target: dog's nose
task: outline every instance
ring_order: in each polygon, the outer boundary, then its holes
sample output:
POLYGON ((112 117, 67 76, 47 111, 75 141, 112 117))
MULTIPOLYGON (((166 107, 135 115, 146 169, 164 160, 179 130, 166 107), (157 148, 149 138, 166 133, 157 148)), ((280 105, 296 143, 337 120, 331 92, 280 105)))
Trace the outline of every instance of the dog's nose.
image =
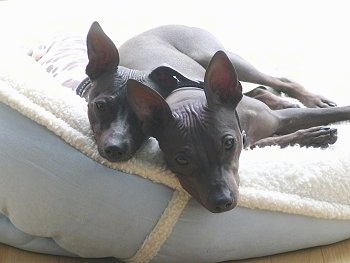
POLYGON ((127 154, 128 150, 127 144, 123 143, 119 144, 115 144, 106 146, 104 150, 106 157, 109 161, 121 161, 127 158, 127 154))
POLYGON ((229 193, 220 193, 222 194, 218 194, 212 198, 209 199, 209 202, 212 208, 212 212, 217 213, 219 213, 231 210, 232 209, 236 206, 236 202, 232 195, 229 193))
POLYGON ((219 200, 218 200, 215 207, 215 211, 218 212, 222 212, 230 210, 233 204, 233 200, 232 199, 228 199, 224 198, 219 200))

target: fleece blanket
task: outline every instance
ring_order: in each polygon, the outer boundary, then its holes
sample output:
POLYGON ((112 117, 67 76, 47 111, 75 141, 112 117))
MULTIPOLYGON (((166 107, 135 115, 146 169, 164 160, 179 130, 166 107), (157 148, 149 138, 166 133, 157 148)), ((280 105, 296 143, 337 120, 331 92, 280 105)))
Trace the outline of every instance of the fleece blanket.
MULTIPOLYGON (((327 219, 350 219, 350 167, 349 142, 350 125, 345 123, 335 125, 338 129, 338 142, 327 149, 289 147, 282 149, 276 146, 243 151, 240 160, 240 191, 239 206, 254 209, 260 209, 315 217, 327 219)), ((86 102, 71 91, 61 86, 38 65, 33 59, 17 49, 1 52, 0 77, 0 102, 4 103, 36 122, 44 126, 75 148, 96 161, 111 168, 140 176, 175 189, 184 196, 184 201, 188 198, 175 177, 166 167, 156 141, 152 138, 148 140, 131 161, 120 163, 110 163, 99 156, 90 128, 86 112, 86 102)))

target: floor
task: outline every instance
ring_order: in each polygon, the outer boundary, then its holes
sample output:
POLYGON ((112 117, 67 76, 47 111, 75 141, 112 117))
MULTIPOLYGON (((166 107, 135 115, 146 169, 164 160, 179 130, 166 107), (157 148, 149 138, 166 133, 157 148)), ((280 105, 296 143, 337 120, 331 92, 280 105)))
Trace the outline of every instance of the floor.
MULTIPOLYGON (((252 259, 237 261, 232 261, 229 263, 350 263, 350 240, 346 240, 338 243, 326 246, 307 249, 288 253, 265 257, 264 258, 252 259)), ((62 257, 43 255, 24 251, 0 244, 0 263, 117 263, 117 261, 113 259, 82 259, 62 257)))

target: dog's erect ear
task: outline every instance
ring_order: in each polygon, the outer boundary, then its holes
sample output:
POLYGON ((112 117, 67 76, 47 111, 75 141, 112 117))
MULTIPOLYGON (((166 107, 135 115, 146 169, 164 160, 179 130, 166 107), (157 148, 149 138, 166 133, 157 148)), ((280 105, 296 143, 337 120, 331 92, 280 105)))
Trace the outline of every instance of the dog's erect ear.
POLYGON ((147 135, 154 136, 156 139, 158 134, 157 131, 159 130, 172 118, 172 114, 169 106, 162 96, 152 89, 130 78, 127 83, 127 98, 130 105, 137 116, 142 123, 143 133, 144 131, 147 135))
POLYGON ((205 93, 209 107, 213 107, 222 105, 226 105, 230 104, 236 107, 238 103, 239 103, 243 96, 242 91, 242 87, 239 81, 234 67, 229 59, 226 54, 222 51, 217 51, 211 60, 205 74, 204 83, 205 81, 205 93))
POLYGON ((92 81, 98 77, 98 76, 104 72, 117 67, 119 63, 119 54, 117 49, 115 45, 111 39, 105 34, 98 22, 93 22, 88 33, 87 38, 87 51, 89 62, 86 68, 86 73, 92 81))

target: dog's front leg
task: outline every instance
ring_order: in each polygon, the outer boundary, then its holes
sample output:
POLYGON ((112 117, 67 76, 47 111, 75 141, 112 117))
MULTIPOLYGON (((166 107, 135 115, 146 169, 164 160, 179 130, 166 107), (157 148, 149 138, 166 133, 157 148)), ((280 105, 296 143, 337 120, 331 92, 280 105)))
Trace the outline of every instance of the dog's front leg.
POLYGON ((325 148, 332 144, 334 144, 337 140, 337 129, 323 126, 316 127, 312 127, 307 129, 302 129, 290 134, 275 136, 262 139, 249 146, 251 148, 271 146, 279 146, 282 148, 289 146, 299 145, 301 147, 310 147, 325 148))

